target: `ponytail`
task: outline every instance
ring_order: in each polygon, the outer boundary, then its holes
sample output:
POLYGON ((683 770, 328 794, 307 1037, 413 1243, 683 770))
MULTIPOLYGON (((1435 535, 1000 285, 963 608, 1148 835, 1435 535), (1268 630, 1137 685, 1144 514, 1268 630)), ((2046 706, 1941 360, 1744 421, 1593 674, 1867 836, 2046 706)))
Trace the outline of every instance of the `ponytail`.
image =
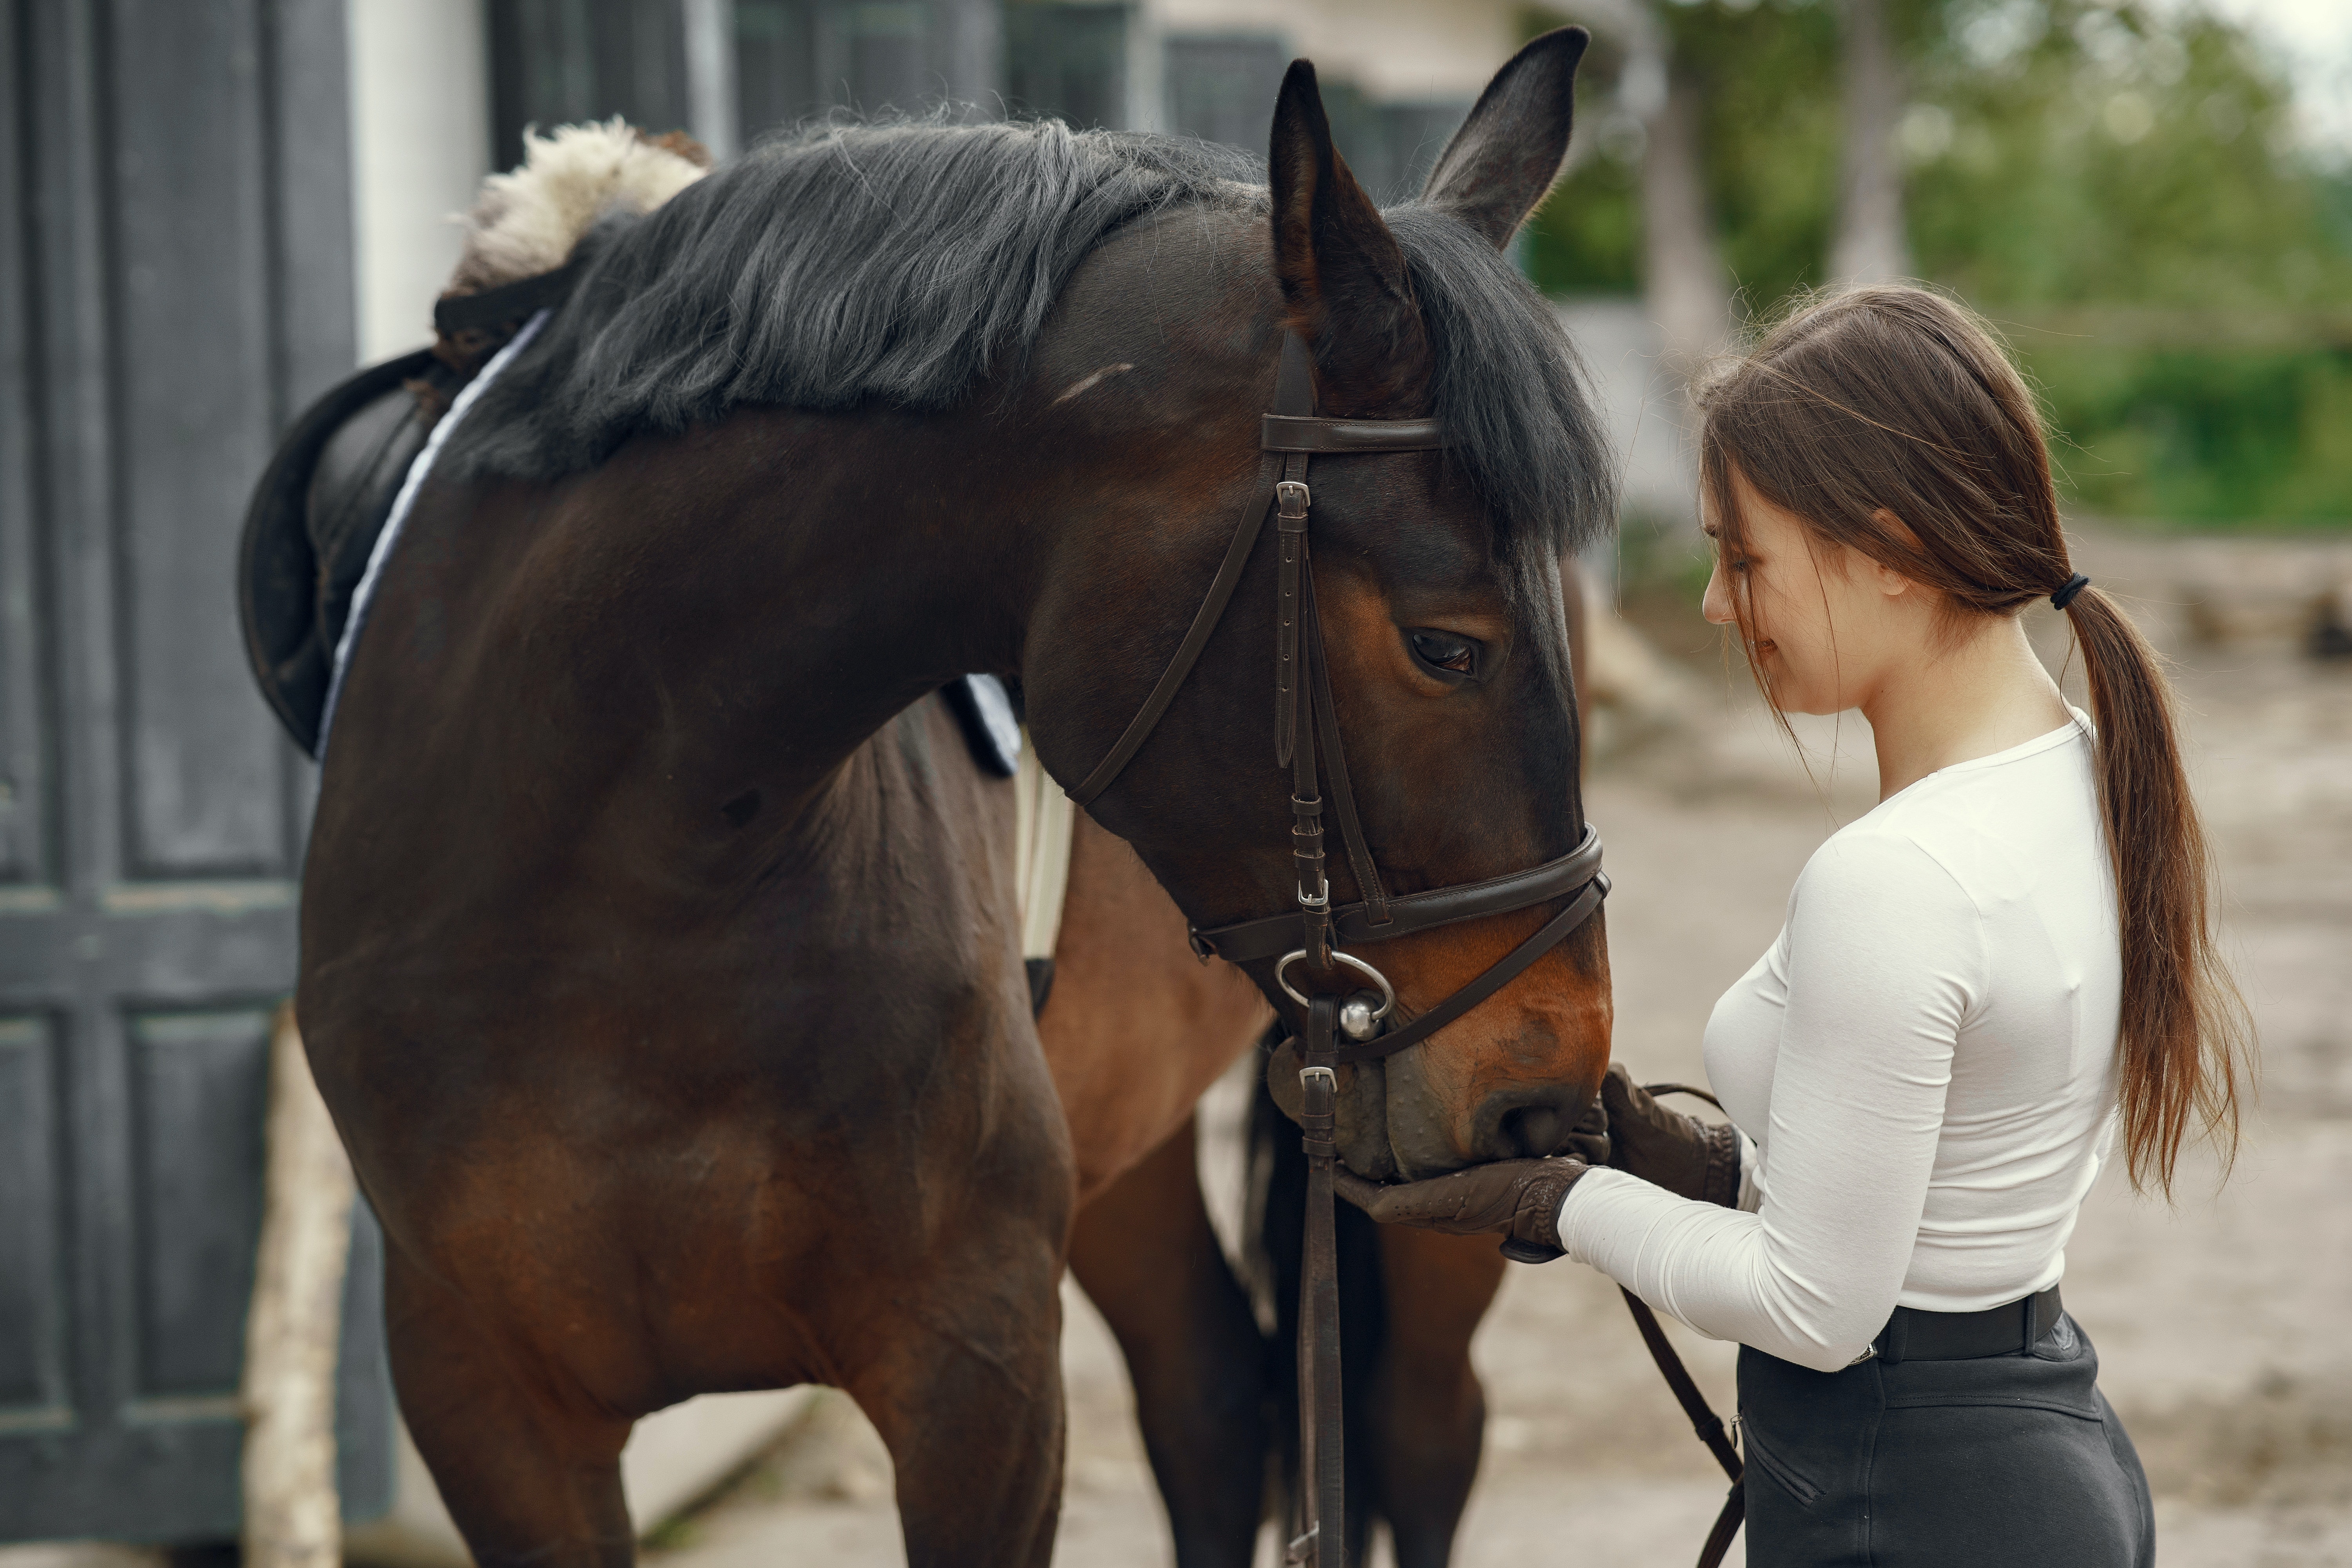
MULTIPOLYGON (((1826 542, 1846 545, 1939 594, 1952 616, 2013 616, 2045 595, 2067 618, 2084 658, 2094 724, 2098 799, 2116 893, 2122 968, 2116 1066, 2127 1170, 2136 1188, 2170 1192, 2180 1145, 2193 1123, 2211 1141, 2226 1169, 2239 1146, 2241 1098, 2252 1085, 2252 1030, 2219 951, 2214 931, 2210 852, 2182 766, 2171 698, 2157 656, 2130 619, 2071 566, 2036 402, 1983 321, 1962 306, 1922 288, 1860 288, 1801 304, 1753 352, 1701 391, 1700 474, 1727 549, 1740 532, 1734 474, 1826 542)), ((1747 643, 1756 635, 1735 595, 1747 643)))
POLYGON ((2210 852, 2182 767, 2171 695, 2155 653, 2135 624, 2105 594, 2087 586, 2074 595, 2064 609, 2084 658, 2087 689, 2095 726, 2098 793, 2106 844, 2116 883, 2123 979, 2118 1038, 2120 1096, 2127 1172, 2136 1189, 2171 1192, 2179 1148, 2193 1121, 2206 1131, 2227 1170, 2239 1142, 2241 1087, 2252 1088, 2252 1033, 2242 1000, 2219 953, 2213 924, 2210 852))

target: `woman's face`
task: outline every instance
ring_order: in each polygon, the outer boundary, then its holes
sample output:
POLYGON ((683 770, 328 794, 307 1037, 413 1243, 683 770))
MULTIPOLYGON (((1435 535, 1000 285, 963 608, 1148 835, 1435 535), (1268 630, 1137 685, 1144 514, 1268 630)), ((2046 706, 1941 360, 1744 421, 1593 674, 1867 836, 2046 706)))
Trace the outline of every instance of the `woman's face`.
POLYGON ((1735 468, 1732 475, 1742 534, 1737 552, 1726 547, 1710 502, 1702 525, 1717 544, 1715 564, 1702 604, 1706 620, 1718 626, 1736 626, 1735 595, 1745 600, 1749 642, 1747 652, 1774 705, 1783 711, 1826 715, 1867 703, 1889 664, 1917 635, 1897 601, 1907 597, 1908 582, 1848 547, 1815 539, 1800 519, 1760 498, 1735 468))

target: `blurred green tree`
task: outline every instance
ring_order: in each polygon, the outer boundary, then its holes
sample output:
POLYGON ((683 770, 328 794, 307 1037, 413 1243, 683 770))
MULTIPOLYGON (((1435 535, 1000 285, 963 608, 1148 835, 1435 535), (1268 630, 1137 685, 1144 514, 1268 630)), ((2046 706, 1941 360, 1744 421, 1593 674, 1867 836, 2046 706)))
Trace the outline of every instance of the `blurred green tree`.
MULTIPOLYGON (((2195 6, 2147 0, 1888 0, 1884 12, 1904 58, 1909 92, 1898 130, 1913 265, 2001 321, 2050 404, 2075 502, 2105 511, 2203 522, 2260 519, 2352 521, 2352 172, 2325 167, 2297 143, 2284 71, 2242 29, 2195 6)), ((1795 290, 1824 281, 1836 205, 1842 133, 1839 10, 1830 0, 1633 0, 1665 37, 1675 79, 1701 89, 1706 205, 1744 315, 1766 317, 1795 290)), ((1591 146, 1530 226, 1525 255, 1534 279, 1556 294, 1642 290, 1643 121, 1624 51, 1601 40, 1579 109, 1591 146)), ((1559 19, 1531 9, 1529 30, 1559 19)))
POLYGON ((2294 145, 2292 99, 2282 72, 2241 29, 2193 9, 2067 0, 1978 0, 1945 6, 1922 37, 1905 122, 1911 237, 1922 270, 2003 319, 2061 433, 2057 454, 2076 506, 2114 515, 2209 525, 2258 521, 2352 522, 2352 237, 2341 217, 2342 183, 2294 145))
MULTIPOLYGON (((1708 199, 1728 268, 1750 312, 1764 310, 1800 285, 1818 280, 1835 204, 1841 118, 1838 100, 1836 18, 1822 0, 1700 0, 1695 4, 1653 4, 1676 76, 1695 83, 1705 103, 1702 142, 1708 199)), ((1641 167, 1646 142, 1643 109, 1626 102, 1626 52, 1605 35, 1580 88, 1580 131, 1594 141, 1531 224, 1528 255, 1531 274, 1541 287, 1559 294, 1642 291, 1641 167)), ((1548 9, 1531 9, 1524 25, 1530 36, 1565 19, 1548 9)))
POLYGON ((2292 105, 2285 81, 2241 30, 2196 11, 2159 14, 2143 4, 2107 7, 2077 0, 1977 0, 1944 6, 1916 55, 1913 102, 1904 120, 1913 242, 1923 268, 1971 298, 2009 306, 2079 302, 2159 304, 2209 311, 2352 303, 2352 253, 2331 230, 2325 180, 2292 148, 2292 105))

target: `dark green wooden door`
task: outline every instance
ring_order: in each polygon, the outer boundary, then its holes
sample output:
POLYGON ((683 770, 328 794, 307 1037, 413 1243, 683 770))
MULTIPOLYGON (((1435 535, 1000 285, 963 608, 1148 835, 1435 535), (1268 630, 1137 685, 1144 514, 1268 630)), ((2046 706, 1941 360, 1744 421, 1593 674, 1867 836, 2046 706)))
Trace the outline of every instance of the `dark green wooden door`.
MULTIPOLYGON (((201 1540, 235 1534, 238 1522, 236 1388, 258 1223, 268 1015, 294 975, 296 874, 310 782, 251 688, 241 653, 231 575, 245 499, 284 422, 352 363, 353 312, 342 0, 0 0, 0 1539, 201 1540)), ((363 1219, 348 1289, 341 1426, 347 1511, 380 1510, 388 1498, 391 1415, 382 1361, 379 1241, 363 1219)))

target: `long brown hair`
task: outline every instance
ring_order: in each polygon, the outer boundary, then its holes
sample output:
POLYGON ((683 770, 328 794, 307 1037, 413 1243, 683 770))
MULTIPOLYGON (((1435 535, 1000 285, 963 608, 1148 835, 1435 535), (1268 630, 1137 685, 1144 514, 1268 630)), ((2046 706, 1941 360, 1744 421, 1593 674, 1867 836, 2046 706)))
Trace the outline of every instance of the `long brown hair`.
MULTIPOLYGON (((2193 1118, 2228 1163, 2238 1145, 2241 1085, 2252 1089, 2252 1032, 2242 1003, 2215 945, 2208 847, 2181 764, 2171 695, 2153 649, 2113 600, 2094 585, 2075 588, 2037 402, 1984 322, 1963 306, 1925 289, 1889 286, 1852 289, 1803 301, 1702 392, 1701 475, 1723 550, 1742 548, 1736 476, 1769 502, 1801 519, 1818 541, 1846 545, 1937 594, 1957 623, 1979 616, 2015 616, 2034 600, 2058 594, 2082 653, 2096 734, 2097 792, 2117 894, 2121 942, 2120 1091, 2128 1168, 2135 1187, 2170 1190, 2179 1149, 2193 1118)), ((1748 646, 1759 637, 1743 593, 1732 600, 1748 646)))

